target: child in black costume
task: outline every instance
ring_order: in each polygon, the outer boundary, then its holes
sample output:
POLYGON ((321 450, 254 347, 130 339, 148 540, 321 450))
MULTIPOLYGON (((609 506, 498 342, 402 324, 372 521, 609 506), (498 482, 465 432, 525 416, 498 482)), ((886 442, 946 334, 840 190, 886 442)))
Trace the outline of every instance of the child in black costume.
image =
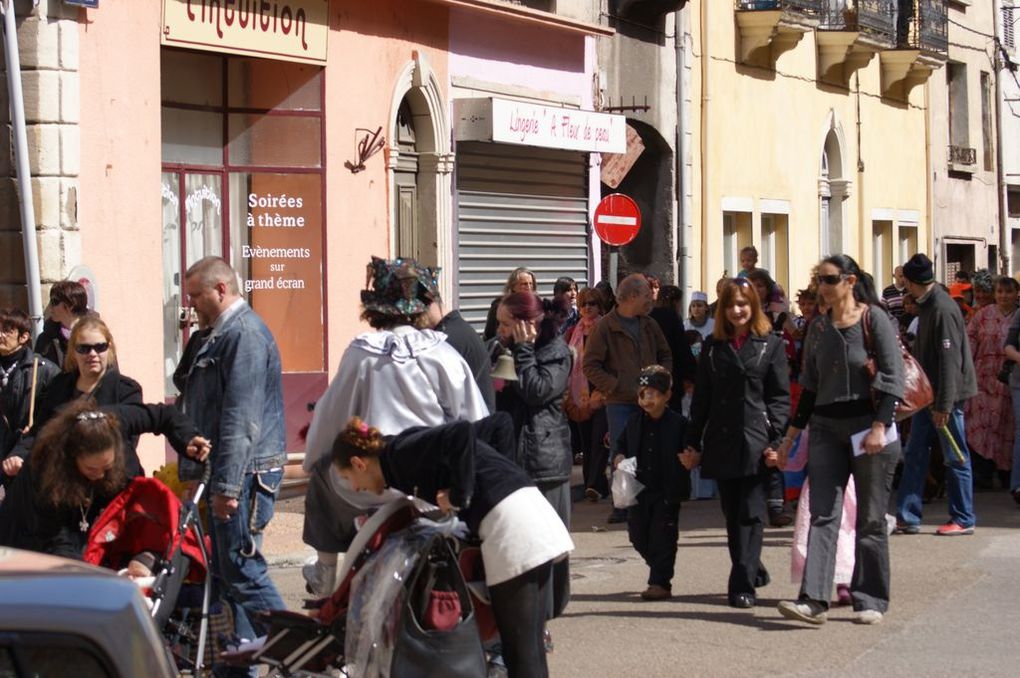
POLYGON ((644 487, 637 499, 637 504, 628 509, 628 532, 631 543, 649 566, 648 588, 639 595, 645 600, 662 600, 672 597, 671 587, 677 550, 679 512, 681 503, 690 493, 690 474, 680 463, 678 455, 683 448, 685 418, 668 407, 672 392, 672 379, 669 371, 656 364, 645 368, 640 372, 638 402, 643 411, 630 418, 617 444, 614 466, 625 458, 637 457, 637 479, 644 487))

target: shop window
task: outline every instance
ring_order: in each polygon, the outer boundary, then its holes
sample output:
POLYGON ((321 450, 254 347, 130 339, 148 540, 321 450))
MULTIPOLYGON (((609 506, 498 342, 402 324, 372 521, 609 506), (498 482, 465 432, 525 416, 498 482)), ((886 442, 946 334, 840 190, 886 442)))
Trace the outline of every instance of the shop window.
POLYGON ((324 216, 323 175, 323 81, 321 68, 285 62, 165 49, 161 51, 163 187, 164 351, 167 395, 177 392, 170 378, 196 319, 182 296, 183 272, 198 259, 210 255, 222 255, 237 269, 244 297, 267 323, 280 348, 284 373, 324 372, 324 340, 322 250, 324 216))

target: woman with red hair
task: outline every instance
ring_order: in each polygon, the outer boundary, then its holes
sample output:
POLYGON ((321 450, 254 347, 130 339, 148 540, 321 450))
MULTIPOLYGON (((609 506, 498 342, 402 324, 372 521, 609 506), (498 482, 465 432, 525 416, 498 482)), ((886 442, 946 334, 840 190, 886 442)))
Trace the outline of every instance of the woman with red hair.
MULTIPOLYGON (((530 292, 519 292, 507 296, 498 307, 496 337, 513 355, 517 381, 507 381, 496 397, 497 410, 510 414, 517 435, 516 460, 554 508, 568 529, 570 521, 570 480, 572 456, 569 426, 562 406, 573 361, 571 351, 559 334, 567 309, 563 299, 545 300, 530 292)), ((569 597, 569 564, 564 560, 554 565, 549 617, 561 615, 569 597)))

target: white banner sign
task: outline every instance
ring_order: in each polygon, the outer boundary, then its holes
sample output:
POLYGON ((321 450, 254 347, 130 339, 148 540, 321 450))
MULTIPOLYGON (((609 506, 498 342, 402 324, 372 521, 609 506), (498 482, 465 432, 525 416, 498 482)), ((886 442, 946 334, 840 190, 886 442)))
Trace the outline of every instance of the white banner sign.
POLYGON ((626 120, 623 116, 502 99, 493 98, 481 100, 461 100, 457 102, 458 122, 457 139, 462 140, 477 140, 588 152, 623 153, 626 149, 626 120))

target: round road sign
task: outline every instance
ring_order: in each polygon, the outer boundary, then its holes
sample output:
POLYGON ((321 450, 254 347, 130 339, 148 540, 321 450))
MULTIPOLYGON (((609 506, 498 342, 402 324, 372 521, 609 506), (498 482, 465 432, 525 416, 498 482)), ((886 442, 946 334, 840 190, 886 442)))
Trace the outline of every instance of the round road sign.
POLYGON ((641 213, 636 203, 629 197, 622 194, 616 193, 607 196, 601 200, 594 213, 594 227, 597 234, 604 243, 613 246, 621 246, 630 243, 637 235, 641 226, 641 213))

